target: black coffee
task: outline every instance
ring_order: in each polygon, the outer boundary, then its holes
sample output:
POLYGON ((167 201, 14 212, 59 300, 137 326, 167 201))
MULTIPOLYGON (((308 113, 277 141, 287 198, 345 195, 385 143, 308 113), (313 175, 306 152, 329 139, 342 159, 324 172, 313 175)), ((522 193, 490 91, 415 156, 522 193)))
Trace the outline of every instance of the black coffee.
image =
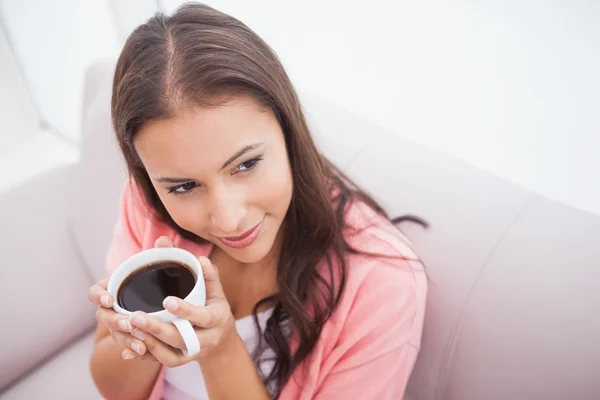
POLYGON ((117 301, 120 307, 129 311, 142 311, 149 313, 164 310, 162 303, 167 296, 175 296, 183 299, 190 293, 196 282, 196 275, 189 267, 181 263, 173 261, 161 261, 146 265, 129 275, 121 285, 117 295, 117 301))

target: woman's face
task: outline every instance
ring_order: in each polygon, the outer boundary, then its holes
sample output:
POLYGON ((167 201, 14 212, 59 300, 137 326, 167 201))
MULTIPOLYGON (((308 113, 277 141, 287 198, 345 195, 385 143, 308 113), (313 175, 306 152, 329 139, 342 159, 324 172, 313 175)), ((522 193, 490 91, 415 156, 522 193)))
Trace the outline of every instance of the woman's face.
POLYGON ((152 121, 144 125, 135 139, 135 147, 145 167, 156 192, 172 218, 182 228, 213 243, 235 259, 244 263, 260 262, 272 249, 291 201, 293 183, 283 132, 275 116, 249 98, 238 98, 218 107, 198 107, 190 108, 171 119, 152 121))

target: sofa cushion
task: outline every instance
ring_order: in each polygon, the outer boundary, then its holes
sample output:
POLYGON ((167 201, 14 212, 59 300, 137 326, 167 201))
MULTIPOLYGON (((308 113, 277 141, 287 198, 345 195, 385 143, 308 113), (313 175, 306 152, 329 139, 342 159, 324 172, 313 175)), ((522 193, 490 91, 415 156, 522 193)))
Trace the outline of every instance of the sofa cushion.
POLYGON ((94 341, 94 333, 88 333, 82 338, 74 342, 67 348, 45 363, 21 380, 17 382, 0 395, 0 400, 59 399, 69 400, 100 399, 101 397, 96 388, 89 371, 89 361, 94 341))
POLYGON ((600 337, 600 245, 600 219, 590 214, 547 200, 541 200, 525 210, 506 233, 488 260, 473 289, 450 348, 447 369, 440 377, 441 398, 449 400, 510 399, 600 399, 600 347, 597 342, 600 337))
POLYGON ((118 204, 119 194, 126 178, 126 169, 119 152, 111 122, 110 106, 113 63, 100 63, 94 65, 86 75, 84 106, 82 121, 82 134, 80 162, 75 171, 70 193, 71 206, 70 223, 75 243, 85 262, 87 268, 96 281, 106 277, 106 255, 118 214, 118 204))
POLYGON ((94 326, 94 307, 87 299, 87 290, 92 285, 92 280, 73 244, 68 225, 68 194, 72 184, 72 166, 65 165, 49 171, 12 188, 0 195, 0 237, 2 241, 2 262, 0 270, 0 291, 4 303, 2 307, 2 340, 0 344, 0 390, 9 383, 94 326))

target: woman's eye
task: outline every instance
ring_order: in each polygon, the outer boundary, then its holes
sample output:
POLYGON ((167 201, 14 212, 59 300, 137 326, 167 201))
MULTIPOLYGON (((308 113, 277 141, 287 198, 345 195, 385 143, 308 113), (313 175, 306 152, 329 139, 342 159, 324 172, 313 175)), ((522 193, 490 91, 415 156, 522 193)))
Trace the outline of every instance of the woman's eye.
POLYGON ((175 186, 170 188, 168 193, 176 193, 180 194, 189 192, 190 191, 196 187, 198 185, 194 182, 188 182, 183 184, 175 186))
POLYGON ((238 172, 242 172, 250 170, 255 167, 258 162, 262 160, 262 158, 261 157, 257 157, 252 159, 251 159, 240 164, 236 167, 235 171, 238 172))

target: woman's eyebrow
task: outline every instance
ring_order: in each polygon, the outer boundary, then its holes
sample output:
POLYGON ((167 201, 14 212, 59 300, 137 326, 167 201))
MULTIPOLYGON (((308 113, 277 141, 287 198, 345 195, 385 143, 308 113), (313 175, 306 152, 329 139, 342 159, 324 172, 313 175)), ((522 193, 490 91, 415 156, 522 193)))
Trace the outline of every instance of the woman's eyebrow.
POLYGON ((224 163, 221 168, 221 170, 224 169, 238 158, 249 151, 253 150, 265 144, 264 143, 263 141, 262 143, 258 143, 245 146, 234 154, 228 159, 224 163))
POLYGON ((161 183, 168 183, 177 184, 186 183, 191 181, 195 181, 194 179, 190 178, 179 178, 165 177, 161 177, 157 179, 154 181, 161 183))
MULTIPOLYGON (((261 146, 266 142, 257 143, 245 146, 233 155, 222 165, 221 170, 225 169, 229 165, 244 154, 261 146)), ((162 177, 155 179, 156 182, 161 183, 180 184, 185 183, 196 180, 192 178, 183 178, 165 177, 162 177)))

